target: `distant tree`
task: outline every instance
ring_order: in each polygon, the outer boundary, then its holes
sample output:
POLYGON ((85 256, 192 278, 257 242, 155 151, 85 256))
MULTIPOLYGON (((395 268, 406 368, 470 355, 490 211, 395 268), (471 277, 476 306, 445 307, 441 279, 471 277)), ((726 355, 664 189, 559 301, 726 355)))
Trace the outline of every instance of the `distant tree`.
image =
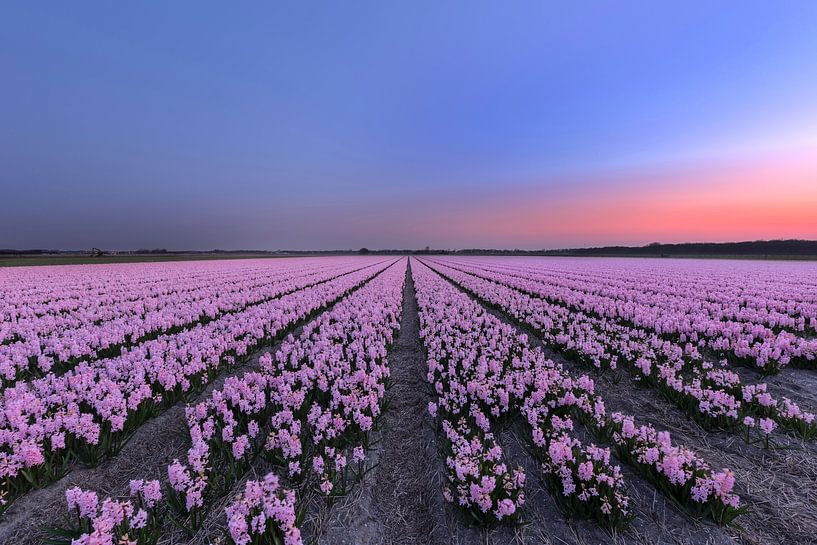
POLYGON ((368 248, 364 247, 362 249, 361 247, 358 253, 362 255, 365 255, 370 253, 370 251, 368 248))

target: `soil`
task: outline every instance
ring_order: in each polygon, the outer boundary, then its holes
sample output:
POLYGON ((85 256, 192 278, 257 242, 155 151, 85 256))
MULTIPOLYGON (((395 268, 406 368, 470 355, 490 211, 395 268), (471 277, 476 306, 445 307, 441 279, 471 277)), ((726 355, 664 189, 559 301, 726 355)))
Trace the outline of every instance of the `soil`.
POLYGON ((419 323, 413 281, 407 269, 400 333, 388 357, 391 379, 386 399, 387 407, 375 439, 377 443, 369 456, 373 468, 347 497, 334 507, 318 539, 319 543, 329 545, 382 544, 419 544, 448 543, 443 504, 441 462, 438 455, 435 430, 426 409, 431 398, 425 376, 425 359, 419 337, 419 323))

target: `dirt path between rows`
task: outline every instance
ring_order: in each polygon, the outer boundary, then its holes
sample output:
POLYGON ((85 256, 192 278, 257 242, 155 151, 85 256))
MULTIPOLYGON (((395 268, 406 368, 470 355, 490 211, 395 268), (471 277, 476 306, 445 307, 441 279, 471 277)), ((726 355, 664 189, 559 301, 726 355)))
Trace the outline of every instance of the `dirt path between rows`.
POLYGON ((445 507, 442 497, 441 469, 434 430, 430 426, 427 408, 430 398, 428 384, 425 379, 425 359, 419 335, 419 322, 413 281, 409 267, 406 278, 400 333, 388 356, 391 384, 386 397, 387 407, 374 438, 376 444, 367 456, 374 467, 349 495, 336 505, 325 524, 318 542, 327 545, 425 545, 449 543, 445 526, 445 507))

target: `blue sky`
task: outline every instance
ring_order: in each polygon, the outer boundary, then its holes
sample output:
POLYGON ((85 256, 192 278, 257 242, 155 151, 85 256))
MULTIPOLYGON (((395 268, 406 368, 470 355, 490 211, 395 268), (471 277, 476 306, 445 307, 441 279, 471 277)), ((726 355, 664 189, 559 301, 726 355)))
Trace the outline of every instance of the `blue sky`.
MULTIPOLYGON (((625 172, 682 192, 696 184, 694 176, 679 181, 676 171, 693 166, 727 163, 740 167, 760 156, 776 162, 781 154, 808 154, 817 148, 817 3, 807 2, 583 2, 560 7, 541 2, 468 2, 232 3, 6 2, 0 10, 0 185, 7 204, 0 219, 0 247, 121 248, 264 248, 528 246, 643 242, 642 236, 613 222, 578 237, 555 236, 546 224, 529 221, 523 233, 498 225, 476 231, 450 226, 455 216, 464 226, 488 216, 496 193, 540 203, 544 212, 554 203, 576 203, 581 196, 615 190, 625 172)), ((783 179, 778 188, 801 201, 802 185, 783 179)), ((809 225, 791 226, 791 236, 810 236, 809 225)), ((746 218, 752 234, 763 218, 746 218)), ((715 241, 726 232, 694 234, 715 241)), ((770 237, 790 233, 772 225, 770 237)))

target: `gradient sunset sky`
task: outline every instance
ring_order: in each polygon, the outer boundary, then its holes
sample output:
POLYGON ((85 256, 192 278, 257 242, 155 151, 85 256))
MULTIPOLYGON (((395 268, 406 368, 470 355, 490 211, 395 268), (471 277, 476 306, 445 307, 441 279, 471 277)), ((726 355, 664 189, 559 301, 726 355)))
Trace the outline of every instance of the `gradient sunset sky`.
POLYGON ((817 2, 580 2, 560 7, 548 2, 80 2, 19 2, 3 2, 0 20, 0 248, 85 248, 256 249, 468 247, 546 248, 617 244, 817 237, 817 2))

